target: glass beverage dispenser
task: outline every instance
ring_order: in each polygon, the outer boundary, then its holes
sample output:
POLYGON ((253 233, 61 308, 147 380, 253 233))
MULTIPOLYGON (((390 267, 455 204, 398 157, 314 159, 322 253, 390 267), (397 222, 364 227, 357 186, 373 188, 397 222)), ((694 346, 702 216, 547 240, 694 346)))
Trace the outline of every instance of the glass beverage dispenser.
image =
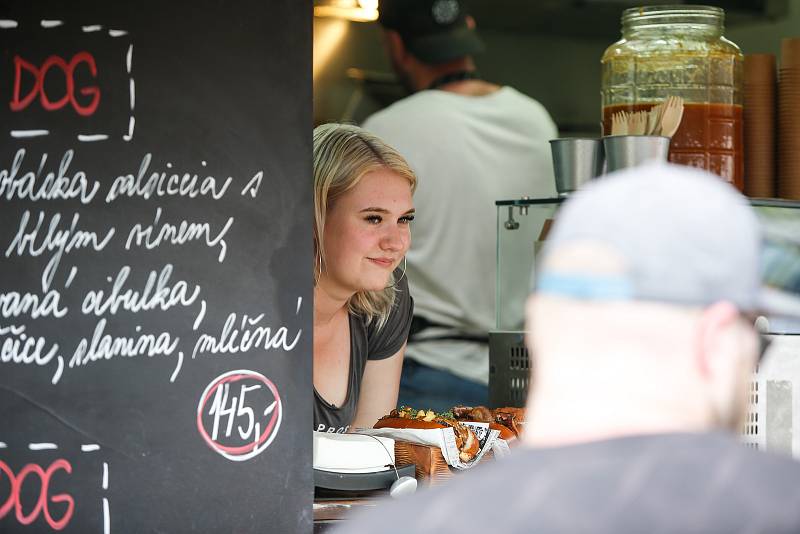
POLYGON ((622 17, 622 39, 609 47, 602 56, 602 113, 604 134, 610 134, 612 114, 621 110, 636 111, 650 108, 672 95, 683 97, 685 103, 682 123, 671 141, 669 161, 706 169, 734 184, 740 191, 744 188, 742 90, 743 55, 736 45, 723 37, 724 11, 716 7, 683 5, 640 7, 624 10, 622 17))

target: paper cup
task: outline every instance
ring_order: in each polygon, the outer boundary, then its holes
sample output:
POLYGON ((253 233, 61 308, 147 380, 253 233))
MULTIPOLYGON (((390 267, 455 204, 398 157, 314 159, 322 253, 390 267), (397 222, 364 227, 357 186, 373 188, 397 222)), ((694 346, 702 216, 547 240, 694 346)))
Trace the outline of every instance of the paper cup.
POLYGON ((789 67, 800 68, 800 37, 795 37, 791 38, 783 38, 781 44, 781 67, 784 68, 789 67))

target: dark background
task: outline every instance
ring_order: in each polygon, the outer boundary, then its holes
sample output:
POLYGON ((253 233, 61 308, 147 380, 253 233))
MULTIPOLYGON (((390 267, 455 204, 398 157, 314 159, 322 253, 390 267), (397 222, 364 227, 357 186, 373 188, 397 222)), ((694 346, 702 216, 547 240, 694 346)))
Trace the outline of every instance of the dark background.
MULTIPOLYGON (((230 1, 223 1, 55 2, 5 1, 0 6, 0 19, 18 21, 17 29, 0 29, 0 169, 9 172, 17 150, 27 150, 20 172, 35 171, 46 153, 45 173, 56 171, 66 150, 75 150, 67 175, 82 171, 102 185, 94 202, 0 200, 0 292, 41 292, 41 274, 52 253, 36 257, 5 254, 25 212, 62 215, 61 229, 67 229, 74 213, 80 213, 79 228, 102 234, 113 226, 117 234, 103 252, 79 249, 64 255, 53 283, 69 313, 62 318, 0 317, 0 326, 25 325, 25 333, 58 344, 66 364, 82 337, 90 340, 99 318, 79 311, 88 290, 111 289, 107 280, 128 264, 132 270, 125 287, 141 291, 149 272, 173 264, 172 284, 179 279, 202 288, 197 304, 147 312, 105 314, 107 335, 127 337, 168 331, 186 358, 174 383, 175 356, 119 357, 65 370, 57 384, 50 384, 55 368, 0 362, 0 458, 16 474, 29 462, 45 468, 57 458, 68 459, 74 471, 53 474, 49 495, 70 494, 75 500, 75 513, 64 532, 103 532, 102 498, 109 500, 110 532, 299 532, 311 530, 311 309, 311 4, 304 0, 230 1), (276 385, 282 400, 282 424, 268 449, 248 461, 233 462, 214 452, 201 438, 195 421, 200 393, 219 375, 237 368, 260 372, 276 385), (84 64, 76 72, 77 88, 90 83, 101 88, 101 103, 92 117, 81 117, 68 105, 58 111, 43 111, 37 98, 25 111, 11 112, 15 54, 37 64, 54 53, 68 60, 83 49, 97 59, 98 77, 92 81, 84 64), (221 201, 205 197, 123 198, 106 204, 104 195, 116 176, 137 172, 145 153, 153 154, 149 171, 216 176, 218 186, 230 175, 234 181, 221 201), (190 355, 201 333, 218 336, 229 313, 263 317, 258 326, 287 327, 289 341, 302 329, 300 340, 292 351, 253 349, 245 353, 190 355), (157 206, 163 208, 161 222, 208 222, 214 236, 232 216, 224 262, 218 262, 218 250, 196 241, 181 246, 124 249, 132 225, 152 223, 157 206), (130 114, 129 77, 135 81, 135 128, 132 140, 125 141, 130 114), (256 199, 239 193, 259 170, 265 174, 256 199), (12 139, 10 129, 50 129, 48 137, 12 139), (77 134, 108 133, 106 141, 79 142, 77 134), (204 298, 209 306, 197 332, 191 328, 204 298), (57 450, 30 451, 28 443, 57 443, 57 450), (61 27, 42 29, 41 19, 64 21, 61 27), (108 490, 101 489, 103 463, 109 465, 108 490), (79 271, 69 289, 63 285, 73 265, 79 271), (129 44, 133 44, 131 75, 124 68, 129 44), (102 24, 101 32, 84 33, 81 26, 102 24), (98 452, 81 452, 81 444, 99 444, 98 452), (109 28, 127 31, 123 37, 109 37, 109 28)), ((13 508, 0 521, 1 532, 52 532, 41 514, 28 527, 19 524, 13 508)), ((23 514, 32 513, 40 488, 37 476, 29 476, 22 489, 23 514)), ((64 94, 64 79, 54 70, 44 83, 52 101, 64 94)), ((9 479, 0 472, 0 509, 10 493, 9 479)), ((48 508, 55 519, 62 517, 65 504, 51 501, 48 508)))
MULTIPOLYGON (((737 44, 745 54, 770 53, 780 57, 781 38, 796 36, 800 27, 800 0, 467 0, 476 21, 478 32, 487 49, 475 57, 478 70, 484 79, 502 85, 509 85, 539 101, 552 116, 562 137, 599 136, 601 68, 600 60, 607 47, 621 38, 621 16, 624 9, 645 5, 682 4, 708 4, 725 8, 725 37, 737 44)), ((314 123, 348 120, 360 124, 371 114, 403 96, 403 90, 394 81, 394 76, 384 49, 380 25, 376 22, 351 22, 328 17, 314 16, 315 52, 330 52, 329 59, 314 65, 314 123), (329 46, 332 35, 342 35, 333 46, 329 46)), ((314 0, 314 5, 329 5, 335 0, 314 0)), ((316 61, 324 56, 315 53, 316 61)))

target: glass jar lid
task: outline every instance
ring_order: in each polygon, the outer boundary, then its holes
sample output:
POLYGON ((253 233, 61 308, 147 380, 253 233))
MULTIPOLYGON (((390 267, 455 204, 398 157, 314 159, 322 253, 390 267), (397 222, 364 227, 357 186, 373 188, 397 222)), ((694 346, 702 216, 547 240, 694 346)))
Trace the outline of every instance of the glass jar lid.
POLYGON ((647 29, 662 29, 668 26, 681 25, 703 27, 717 30, 722 33, 724 26, 724 10, 718 7, 697 5, 665 5, 663 6, 648 6, 631 8, 624 10, 621 19, 623 33, 647 29))

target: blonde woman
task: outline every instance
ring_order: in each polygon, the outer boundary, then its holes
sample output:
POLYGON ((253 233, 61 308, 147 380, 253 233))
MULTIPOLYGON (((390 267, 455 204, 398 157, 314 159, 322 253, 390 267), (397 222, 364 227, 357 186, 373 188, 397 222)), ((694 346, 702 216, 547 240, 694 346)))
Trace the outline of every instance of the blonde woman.
POLYGON ((314 389, 314 430, 326 432, 344 432, 357 427, 370 427, 396 405, 404 351, 412 317, 413 305, 404 271, 404 257, 410 245, 410 225, 414 215, 412 195, 416 186, 416 177, 402 157, 378 138, 355 126, 325 123, 314 130, 314 190, 315 208, 314 247, 315 257, 313 377, 314 389))

